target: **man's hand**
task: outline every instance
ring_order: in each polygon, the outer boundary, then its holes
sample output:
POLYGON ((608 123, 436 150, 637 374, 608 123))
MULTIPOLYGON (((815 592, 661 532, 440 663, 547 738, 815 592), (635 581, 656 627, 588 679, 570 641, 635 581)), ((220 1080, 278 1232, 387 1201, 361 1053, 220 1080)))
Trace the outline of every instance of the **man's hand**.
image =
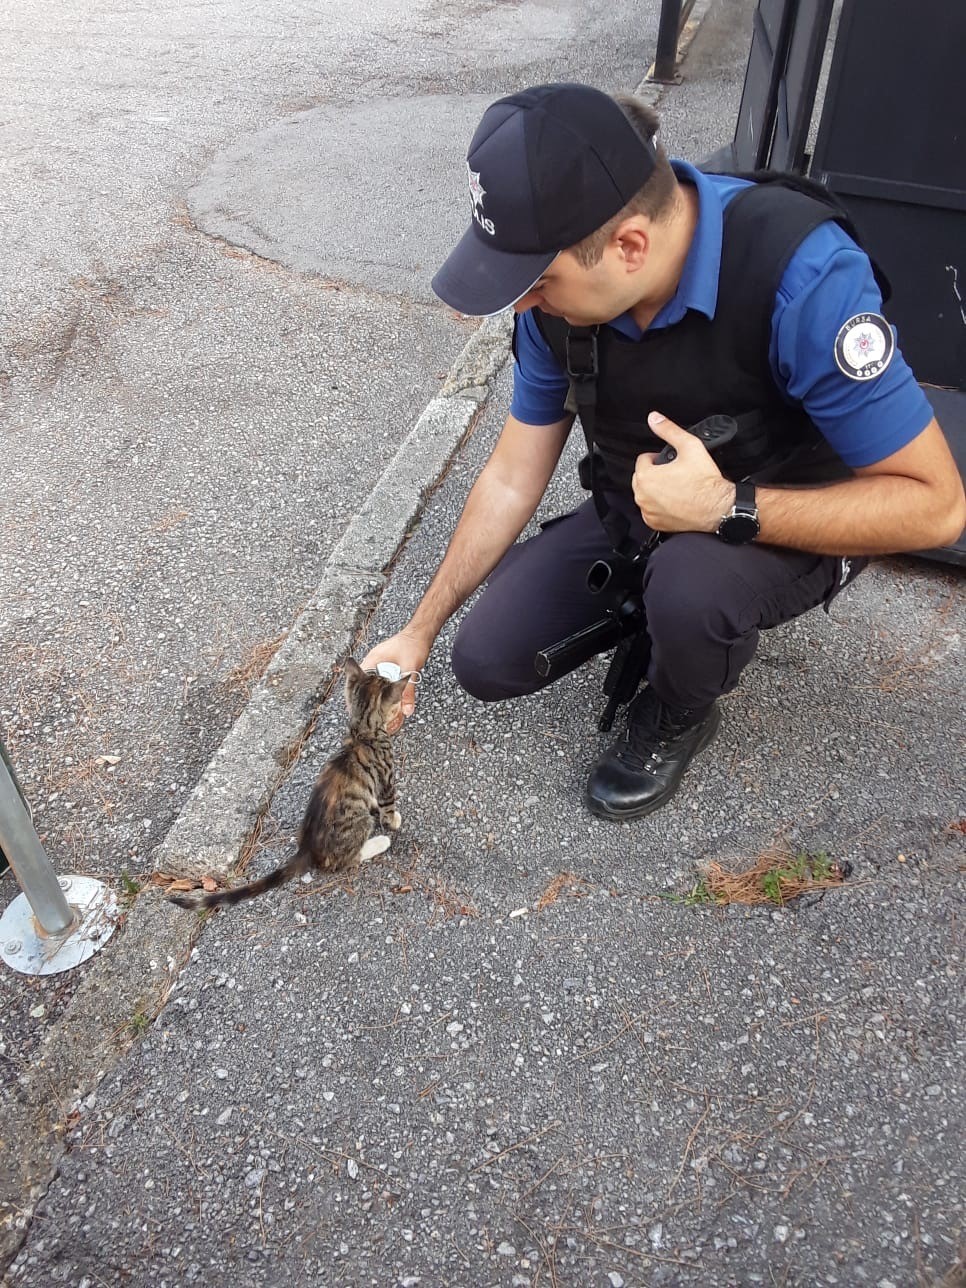
MULTIPOLYGON (((431 651, 432 642, 404 629, 378 644, 361 661, 363 669, 374 670, 379 662, 395 662, 403 673, 421 671, 431 651)), ((406 718, 413 714, 415 707, 415 684, 411 681, 404 690, 400 717, 387 729, 390 734, 397 732, 406 718)))
POLYGON ((714 532, 723 516, 731 510, 735 495, 734 485, 723 477, 701 441, 657 412, 651 412, 647 420, 651 430, 674 448, 677 454, 676 459, 666 464, 656 465, 657 452, 638 455, 632 482, 635 501, 649 527, 658 532, 669 533, 689 531, 714 532))

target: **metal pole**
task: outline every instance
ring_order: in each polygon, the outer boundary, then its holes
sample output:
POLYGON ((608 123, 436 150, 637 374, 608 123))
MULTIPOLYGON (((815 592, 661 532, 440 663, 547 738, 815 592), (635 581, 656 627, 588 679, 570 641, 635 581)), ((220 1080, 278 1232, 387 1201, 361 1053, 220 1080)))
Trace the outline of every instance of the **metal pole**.
POLYGON ((75 916, 58 882, 56 875, 35 831, 9 771, 4 757, 0 757, 0 844, 29 903, 37 921, 46 934, 52 936, 62 935, 70 929, 75 920, 75 916))
MULTIPOLYGON (((0 759, 6 766, 16 788, 32 820, 32 812, 16 773, 1 738, 0 740, 0 759)), ((0 845, 0 877, 9 869, 8 859, 0 845)))
POLYGON ((682 0, 662 0, 655 60, 651 79, 658 82, 673 83, 676 79, 677 50, 681 24, 681 16, 682 0))

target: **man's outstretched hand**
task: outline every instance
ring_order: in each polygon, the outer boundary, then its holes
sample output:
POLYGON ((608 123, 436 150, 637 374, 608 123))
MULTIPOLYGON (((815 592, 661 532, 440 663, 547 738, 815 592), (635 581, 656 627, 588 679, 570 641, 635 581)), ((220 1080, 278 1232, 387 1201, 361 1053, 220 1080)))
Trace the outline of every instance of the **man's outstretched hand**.
POLYGON ((632 484, 635 501, 649 527, 656 532, 715 532, 721 519, 733 507, 735 492, 734 485, 723 477, 703 443, 699 439, 657 412, 651 412, 648 418, 649 429, 675 449, 677 458, 666 464, 654 464, 659 453, 644 453, 637 457, 632 484))
MULTIPOLYGON (((374 670, 379 662, 392 662, 398 665, 402 673, 422 671, 432 646, 421 639, 402 630, 378 644, 362 659, 361 666, 367 670, 374 670)), ((404 690, 400 717, 387 729, 390 734, 397 732, 406 718, 413 714, 415 707, 415 683, 411 681, 404 690)))

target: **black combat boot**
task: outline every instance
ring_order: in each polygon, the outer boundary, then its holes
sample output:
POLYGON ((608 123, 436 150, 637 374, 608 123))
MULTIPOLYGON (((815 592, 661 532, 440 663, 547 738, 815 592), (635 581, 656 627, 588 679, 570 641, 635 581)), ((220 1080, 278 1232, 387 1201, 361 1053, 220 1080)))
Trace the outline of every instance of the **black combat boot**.
POLYGON ((720 721, 720 713, 716 704, 700 709, 676 708, 662 702, 648 686, 633 701, 628 712, 628 725, 624 733, 596 762, 587 783, 586 802, 591 812, 600 817, 616 820, 639 818, 661 807, 674 795, 692 758, 714 738, 720 721))

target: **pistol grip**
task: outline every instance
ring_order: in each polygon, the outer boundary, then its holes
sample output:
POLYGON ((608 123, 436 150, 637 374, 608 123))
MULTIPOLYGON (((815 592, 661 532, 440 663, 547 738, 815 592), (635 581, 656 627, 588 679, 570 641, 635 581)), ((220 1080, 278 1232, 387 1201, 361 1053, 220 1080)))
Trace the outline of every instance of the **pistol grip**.
MULTIPOLYGON (((733 417, 718 414, 707 417, 686 429, 701 441, 710 452, 732 440, 737 432, 737 425, 733 417)), ((669 463, 676 459, 677 451, 667 443, 655 459, 654 463, 660 465, 669 463)))

